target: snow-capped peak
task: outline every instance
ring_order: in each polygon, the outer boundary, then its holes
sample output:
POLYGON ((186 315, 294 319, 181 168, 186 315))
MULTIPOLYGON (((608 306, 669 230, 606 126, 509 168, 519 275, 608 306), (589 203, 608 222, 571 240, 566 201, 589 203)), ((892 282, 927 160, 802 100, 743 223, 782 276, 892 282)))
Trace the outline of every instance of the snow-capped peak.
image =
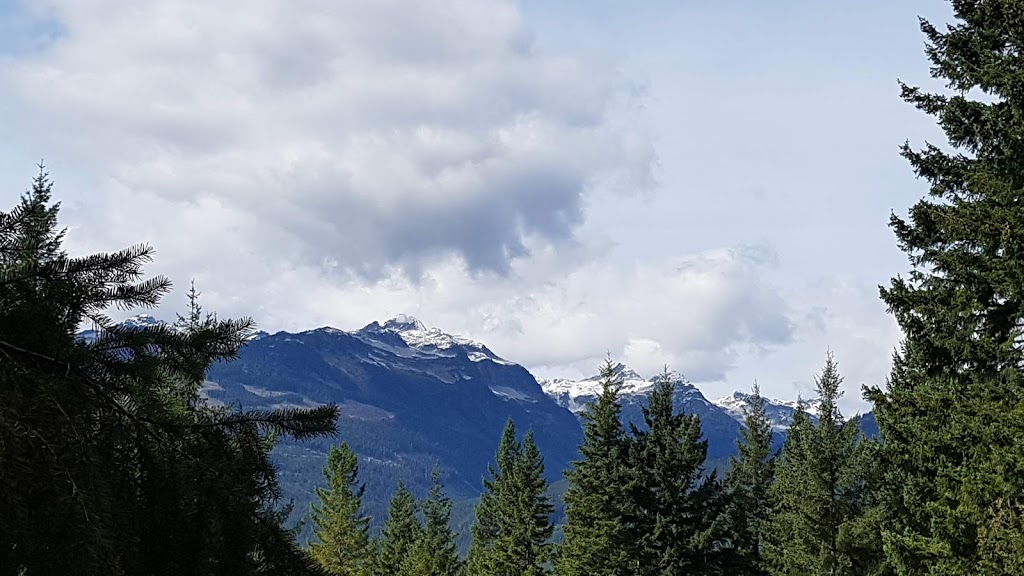
MULTIPOLYGON (((769 398, 765 398, 765 411, 775 430, 787 430, 799 405, 799 401, 787 401, 769 398)), ((750 409, 753 395, 737 391, 731 395, 720 398, 712 402, 727 412, 735 419, 742 422, 745 416, 745 411, 750 409)), ((809 413, 814 419, 820 402, 815 399, 803 401, 805 411, 809 413)))
MULTIPOLYGON (((620 362, 615 364, 613 367, 613 373, 624 381, 643 381, 645 379, 632 369, 620 362)), ((598 374, 584 380, 585 381, 591 381, 600 382, 603 377, 599 374, 598 374)))
POLYGON ((164 322, 155 318, 148 314, 140 314, 131 317, 119 323, 121 326, 131 328, 148 328, 162 325, 164 322))
POLYGON ((426 331, 427 329, 424 324, 414 317, 410 315, 402 314, 398 314, 393 318, 386 321, 382 327, 385 330, 396 332, 421 331, 426 331))
POLYGON ((482 344, 460 336, 449 334, 437 328, 428 328, 416 318, 405 314, 400 314, 395 317, 386 321, 380 328, 381 331, 395 333, 410 346, 417 347, 433 347, 439 349, 447 349, 457 345, 473 348, 485 348, 482 344))
POLYGON ((380 324, 375 321, 352 334, 368 341, 376 346, 387 345, 387 340, 396 337, 409 347, 428 353, 444 352, 456 347, 463 348, 471 361, 478 362, 484 360, 490 360, 500 364, 513 364, 497 356, 483 344, 461 336, 449 334, 437 328, 428 328, 419 320, 409 315, 401 314, 380 324))
MULTIPOLYGON (((602 390, 602 378, 599 374, 582 380, 573 380, 561 378, 551 380, 537 379, 547 395, 554 397, 566 395, 571 398, 592 397, 599 395, 602 390)), ((616 375, 621 377, 622 383, 620 390, 620 395, 642 395, 653 389, 656 379, 647 380, 626 365, 619 363, 612 367, 616 375)))

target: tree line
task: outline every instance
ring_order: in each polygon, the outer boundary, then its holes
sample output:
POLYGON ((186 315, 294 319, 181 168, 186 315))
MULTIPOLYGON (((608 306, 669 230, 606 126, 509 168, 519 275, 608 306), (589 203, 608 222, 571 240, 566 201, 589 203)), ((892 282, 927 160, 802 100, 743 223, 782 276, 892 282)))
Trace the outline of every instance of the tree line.
POLYGON ((369 537, 369 520, 360 513, 361 486, 355 456, 344 445, 332 451, 325 473, 332 488, 319 491, 321 505, 314 508, 315 533, 314 554, 333 574, 369 576, 400 575, 419 576, 606 575, 610 576, 655 575, 882 574, 885 563, 880 533, 876 465, 878 442, 863 437, 856 418, 844 420, 837 406, 842 379, 831 354, 816 384, 820 402, 814 420, 800 404, 780 454, 772 453, 772 426, 756 384, 737 453, 723 479, 704 469, 707 447, 698 416, 678 413, 673 404, 674 382, 666 371, 658 381, 643 412, 643 427, 622 424, 618 394, 622 383, 610 359, 602 368, 602 394, 584 411, 585 429, 580 458, 565 475, 570 483, 565 498, 567 520, 562 543, 552 543, 551 504, 541 456, 530 431, 519 441, 513 421, 506 424, 477 509, 467 561, 457 559, 454 534, 447 528, 451 502, 438 500, 439 484, 422 505, 426 525, 416 517, 417 501, 400 483, 378 542, 369 537), (424 569, 423 558, 443 561, 444 569, 424 569), (445 515, 430 515, 440 502, 445 515))
POLYGON ((445 517, 449 508, 439 485, 421 502, 398 490, 386 532, 374 543, 360 535, 366 522, 342 492, 358 497, 352 456, 340 448, 329 457, 327 483, 314 517, 320 536, 308 550, 297 544, 268 454, 279 436, 306 438, 335 433, 337 408, 244 412, 205 405, 197 393, 210 364, 232 359, 254 330, 251 320, 222 320, 201 311, 196 299, 175 325, 132 330, 110 321, 108 308, 155 307, 170 287, 168 279, 142 275, 153 249, 142 244, 109 254, 71 257, 65 253, 50 181, 42 170, 18 205, 0 215, 0 574, 329 574, 370 548, 374 555, 354 570, 415 570, 427 574, 730 574, 950 576, 1024 574, 1024 219, 1024 2, 1020 0, 950 0, 956 21, 943 29, 921 20, 931 75, 945 85, 938 93, 901 83, 901 98, 935 118, 947 142, 901 149, 917 175, 929 183, 928 195, 889 223, 912 268, 879 291, 904 333, 886 385, 862 388, 876 415, 882 441, 866 441, 835 407, 841 378, 831 357, 816 381, 823 401, 815 420, 799 412, 780 454, 771 454, 766 423, 757 403, 748 415, 738 454, 723 477, 702 470, 706 448, 697 418, 672 411, 669 382, 659 383, 644 414, 644 429, 624 429, 617 421, 616 381, 606 373, 602 396, 589 410, 580 459, 568 473, 567 516, 562 544, 554 546, 541 457, 528 434, 520 440, 512 425, 506 430, 478 507, 472 549, 464 564, 452 555, 445 517), (329 535, 336 519, 346 518, 354 531, 329 535), (83 321, 97 329, 94 341, 76 336, 83 321))

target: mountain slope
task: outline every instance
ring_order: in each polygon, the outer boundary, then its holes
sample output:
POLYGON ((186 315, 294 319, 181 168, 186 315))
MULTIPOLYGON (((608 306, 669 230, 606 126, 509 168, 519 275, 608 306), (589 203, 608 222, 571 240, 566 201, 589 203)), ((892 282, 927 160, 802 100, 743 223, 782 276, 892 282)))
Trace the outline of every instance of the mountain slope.
POLYGON ((382 520, 387 501, 399 478, 416 491, 428 487, 430 470, 436 463, 442 467, 449 492, 455 499, 478 497, 488 462, 492 460, 503 425, 512 416, 520 430, 534 429, 546 461, 549 480, 556 481, 576 454, 582 431, 575 417, 546 396, 534 377, 523 367, 500 358, 481 344, 426 327, 411 317, 398 317, 382 324, 374 323, 352 333, 327 327, 295 334, 284 332, 262 336, 245 345, 237 361, 215 365, 208 373, 204 393, 211 401, 247 407, 309 406, 331 402, 340 404, 339 438, 303 444, 285 443, 277 448, 282 484, 288 494, 296 499, 298 511, 306 510, 331 443, 345 440, 360 457, 360 478, 367 483, 367 512, 382 520))

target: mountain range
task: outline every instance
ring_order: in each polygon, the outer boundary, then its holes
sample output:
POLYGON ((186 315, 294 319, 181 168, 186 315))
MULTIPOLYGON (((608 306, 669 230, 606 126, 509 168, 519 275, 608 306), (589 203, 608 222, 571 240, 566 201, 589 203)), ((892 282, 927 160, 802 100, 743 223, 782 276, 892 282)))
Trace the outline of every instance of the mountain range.
MULTIPOLYGON (((511 417, 520 431, 533 430, 545 460, 547 477, 557 500, 564 487, 563 473, 576 458, 582 435, 581 413, 600 393, 600 378, 538 380, 525 367, 502 358, 481 343, 428 327, 411 316, 401 315, 382 323, 374 322, 353 332, 326 327, 295 333, 257 333, 242 349, 238 360, 212 365, 201 391, 208 402, 252 408, 310 407, 331 402, 340 405, 339 437, 303 442, 281 441, 273 453, 284 493, 296 503, 294 518, 304 515, 315 496, 314 488, 322 483, 321 471, 331 444, 346 441, 360 457, 360 479, 366 483, 365 509, 378 523, 385 517, 387 502, 399 479, 420 495, 428 488, 431 470, 439 466, 448 492, 457 503, 456 517, 464 534, 504 424, 511 417)), ((669 374, 676 385, 675 400, 678 411, 699 414, 709 446, 709 468, 722 468, 734 452, 749 396, 739 392, 712 402, 678 374, 669 374)), ((621 363, 614 368, 624 381, 620 394, 623 422, 643 426, 642 407, 657 378, 644 378, 621 363)), ((780 446, 797 405, 793 402, 773 400, 766 405, 780 446)), ((127 319, 126 325, 142 328, 161 322, 149 315, 127 319)), ((869 434, 877 433, 869 414, 861 423, 869 434)), ((96 333, 86 330, 79 335, 89 340, 96 333)))

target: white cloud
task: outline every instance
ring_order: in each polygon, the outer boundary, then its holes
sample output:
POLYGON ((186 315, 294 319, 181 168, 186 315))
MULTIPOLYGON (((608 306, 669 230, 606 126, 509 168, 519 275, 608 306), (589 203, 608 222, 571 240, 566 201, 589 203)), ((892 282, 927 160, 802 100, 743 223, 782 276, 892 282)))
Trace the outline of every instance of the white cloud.
MULTIPOLYGON (((484 341, 497 353, 537 370, 591 375, 607 351, 650 376, 666 364, 695 381, 743 388, 756 376, 769 392, 788 398, 818 370, 826 347, 836 350, 849 383, 885 372, 893 333, 870 290, 834 282, 789 293, 769 280, 775 261, 770 249, 707 248, 739 241, 735 206, 692 214, 703 220, 667 232, 654 260, 629 261, 622 253, 644 255, 642 250, 612 252, 607 238, 588 238, 584 221, 601 191, 650 189, 653 146, 628 113, 638 90, 606 63, 537 49, 515 3, 498 0, 343 0, 182 2, 45 0, 31 4, 32 13, 59 23, 60 34, 46 26, 49 41, 0 60, 0 124, 26 149, 37 148, 53 167, 73 252, 108 250, 144 240, 158 248, 153 272, 166 273, 181 286, 195 276, 207 307, 227 316, 253 315, 263 328, 298 330, 330 324, 347 330, 406 311, 435 326, 484 341), (669 250, 704 235, 709 226, 730 237, 669 250)), ((699 124, 665 130, 725 162, 735 159, 712 142, 740 140, 716 121, 713 134, 690 134, 699 124)), ((687 202, 721 202, 721 182, 698 186, 686 180, 687 202)), ((624 223, 610 236, 652 226, 646 218, 624 223)), ((620 214, 604 194, 601 210, 620 214)), ((181 288, 167 302, 182 305, 181 288)), ((689 112, 714 117, 699 105, 689 112)))
MULTIPOLYGON (((573 57, 537 53, 513 3, 495 0, 399 2, 314 0, 297 3, 254 1, 190 3, 51 0, 47 6, 65 33, 47 48, 28 57, 5 60, 0 77, 38 122, 25 122, 22 129, 47 130, 56 153, 72 155, 126 191, 96 216, 118 220, 159 198, 170 202, 159 218, 190 225, 182 215, 190 205, 218 203, 234 213, 242 241, 274 256, 280 244, 263 242, 268 234, 289 248, 288 257, 318 264, 326 262, 373 277, 392 264, 418 275, 434 261, 455 253, 474 271, 507 272, 510 259, 526 254, 525 236, 553 244, 571 242, 583 217, 583 198, 605 178, 627 176, 636 187, 648 186, 653 147, 621 122, 611 123, 617 103, 631 92, 611 68, 573 57)), ((219 226, 211 214, 206 226, 219 226)))
MULTIPOLYGON (((426 323, 482 341, 498 354, 544 373, 574 365, 583 375, 593 372, 608 351, 643 373, 654 374, 665 364, 696 382, 723 380, 745 354, 753 350, 779 347, 790 340, 794 329, 789 307, 774 288, 761 280, 766 263, 742 249, 720 249, 668 262, 615 266, 610 258, 594 254, 588 264, 566 271, 562 277, 551 278, 548 271, 568 255, 539 250, 536 258, 514 260, 509 276, 472 277, 458 260, 451 259, 427 272, 418 284, 398 274, 369 283, 356 279, 333 285, 315 277, 315 270, 296 270, 274 285, 281 293, 249 293, 249 300, 269 305, 257 315, 270 324, 295 329, 328 324, 348 330, 399 313, 413 313, 426 323), (302 294, 298 302, 290 300, 291 294, 302 294)), ((216 302, 218 308, 231 303, 216 302)))
POLYGON ((844 380, 844 395, 839 405, 846 414, 868 411, 870 407, 862 398, 861 385, 883 386, 891 368, 892 353, 901 339, 900 328, 891 315, 886 314, 885 305, 879 298, 876 282, 846 277, 817 277, 800 281, 794 288, 782 291, 783 298, 789 303, 794 328, 791 341, 767 354, 744 358, 733 373, 731 386, 717 386, 709 393, 714 396, 722 396, 737 388, 747 388, 756 377, 765 392, 783 399, 810 398, 814 396, 814 376, 821 372, 828 349, 834 353, 844 380))

